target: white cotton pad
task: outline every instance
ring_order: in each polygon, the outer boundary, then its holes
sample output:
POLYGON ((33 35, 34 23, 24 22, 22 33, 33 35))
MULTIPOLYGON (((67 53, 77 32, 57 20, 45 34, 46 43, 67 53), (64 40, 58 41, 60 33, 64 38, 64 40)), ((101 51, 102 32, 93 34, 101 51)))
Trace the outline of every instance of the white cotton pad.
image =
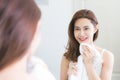
POLYGON ((83 47, 81 46, 86 46, 93 50, 93 51, 98 52, 95 48, 90 45, 86 43, 81 43, 79 49, 80 53, 83 54, 83 47))
POLYGON ((86 43, 81 43, 79 49, 80 53, 83 54, 83 51, 82 46, 86 46, 92 49, 95 49, 93 47, 86 43))

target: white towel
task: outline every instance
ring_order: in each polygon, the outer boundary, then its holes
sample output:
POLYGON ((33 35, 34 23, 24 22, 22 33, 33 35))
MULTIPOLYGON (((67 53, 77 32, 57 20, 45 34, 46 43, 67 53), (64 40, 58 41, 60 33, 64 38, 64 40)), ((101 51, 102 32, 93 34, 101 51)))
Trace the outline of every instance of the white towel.
POLYGON ((97 74, 100 75, 102 64, 102 59, 100 53, 94 48, 90 45, 85 43, 84 43, 80 44, 80 45, 79 49, 81 54, 79 57, 78 55, 78 59, 77 68, 78 68, 77 75, 73 75, 69 76, 69 80, 88 80, 88 77, 85 65, 83 61, 83 60, 82 56, 80 56, 84 53, 83 52, 82 46, 86 46, 93 50, 94 51, 93 56, 94 54, 93 65, 93 66, 97 74))

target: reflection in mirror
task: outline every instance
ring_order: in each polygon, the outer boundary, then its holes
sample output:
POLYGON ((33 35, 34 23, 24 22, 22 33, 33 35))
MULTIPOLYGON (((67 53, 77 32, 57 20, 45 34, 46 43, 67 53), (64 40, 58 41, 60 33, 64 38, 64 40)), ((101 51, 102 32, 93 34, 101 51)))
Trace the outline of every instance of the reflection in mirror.
POLYGON ((106 49, 100 47, 94 43, 97 39, 99 35, 99 23, 94 12, 90 10, 86 9, 80 9, 82 10, 78 10, 73 16, 69 24, 68 30, 68 34, 69 38, 68 39, 68 43, 66 47, 66 51, 63 55, 63 57, 61 63, 61 73, 60 80, 67 80, 65 79, 72 80, 101 80, 105 79, 107 80, 111 80, 112 76, 113 67, 114 59, 113 53, 112 53, 106 49))
POLYGON ((85 0, 84 5, 84 7, 82 7, 82 1, 84 0, 57 0, 59 1, 52 0, 48 0, 49 4, 50 5, 38 5, 41 6, 42 13, 41 28, 41 35, 42 33, 41 41, 41 45, 36 53, 37 53, 36 57, 37 56, 41 57, 48 65, 50 70, 54 74, 57 79, 58 80, 59 80, 60 76, 60 68, 61 60, 62 56, 65 51, 65 47, 67 43, 68 38, 67 33, 69 23, 74 13, 79 10, 84 8, 87 9, 94 11, 94 12, 96 15, 99 22, 99 36, 97 40, 95 42, 98 46, 102 47, 105 49, 109 50, 114 54, 115 60, 113 70, 112 80, 119 80, 120 78, 120 68, 119 70, 120 64, 119 65, 120 56, 119 58, 120 48, 119 50, 120 45, 119 44, 120 38, 118 37, 120 32, 119 33, 120 27, 119 28, 120 22, 119 23, 120 16, 120 10, 118 10, 118 7, 120 7, 120 1, 108 0, 89 0, 85 0))

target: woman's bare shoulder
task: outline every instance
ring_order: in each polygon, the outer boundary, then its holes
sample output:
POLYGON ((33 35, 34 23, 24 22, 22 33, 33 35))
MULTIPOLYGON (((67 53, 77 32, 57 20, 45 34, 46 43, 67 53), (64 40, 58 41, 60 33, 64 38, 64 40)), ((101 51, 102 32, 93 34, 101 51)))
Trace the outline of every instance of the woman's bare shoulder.
POLYGON ((113 57, 113 53, 110 51, 106 49, 100 47, 96 47, 99 52, 103 54, 101 55, 109 56, 113 57))
POLYGON ((114 56, 112 52, 108 50, 105 49, 103 53, 103 63, 107 65, 111 64, 112 66, 114 62, 114 56))
POLYGON ((70 61, 63 55, 62 58, 62 62, 67 63, 65 64, 69 64, 70 61))
POLYGON ((68 68, 69 66, 69 62, 70 62, 63 54, 61 64, 61 68, 66 68, 64 67, 68 68))
POLYGON ((110 51, 105 49, 103 53, 104 58, 108 59, 106 58, 110 59, 109 58, 113 59, 114 58, 114 54, 110 51))

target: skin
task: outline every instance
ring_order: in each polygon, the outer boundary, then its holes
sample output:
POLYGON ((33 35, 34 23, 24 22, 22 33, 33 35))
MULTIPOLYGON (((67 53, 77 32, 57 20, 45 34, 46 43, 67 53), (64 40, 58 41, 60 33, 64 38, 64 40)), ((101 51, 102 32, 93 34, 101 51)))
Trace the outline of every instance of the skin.
MULTIPOLYGON (((97 49, 102 56, 103 63, 102 64, 102 69, 100 77, 99 74, 98 76, 94 69, 92 65, 93 58, 94 54, 93 56, 94 51, 90 49, 86 46, 83 46, 84 51, 82 57, 83 55, 83 60, 85 64, 88 75, 89 80, 111 80, 113 68, 114 58, 113 54, 110 51, 106 50, 104 51, 102 55, 101 53, 103 49, 95 45, 94 46, 93 37, 94 33, 98 30, 98 25, 94 26, 89 19, 86 18, 82 18, 77 20, 76 21, 74 25, 75 26, 74 29, 74 35, 76 40, 80 43, 87 43, 91 45, 93 47, 97 49)), ((68 61, 65 57, 65 56, 62 57, 61 68, 61 73, 60 80, 68 80, 68 75, 74 74, 75 76, 77 73, 77 67, 75 66, 77 63, 76 61, 70 69, 69 66, 70 61, 68 61)))

